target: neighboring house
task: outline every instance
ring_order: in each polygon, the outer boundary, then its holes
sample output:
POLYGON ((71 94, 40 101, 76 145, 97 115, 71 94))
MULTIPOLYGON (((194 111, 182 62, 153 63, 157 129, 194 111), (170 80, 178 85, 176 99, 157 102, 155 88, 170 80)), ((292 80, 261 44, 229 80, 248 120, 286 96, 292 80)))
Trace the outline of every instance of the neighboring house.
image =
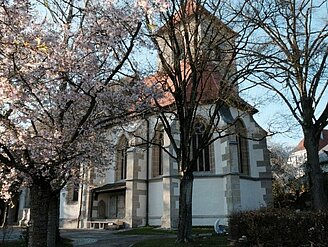
MULTIPOLYGON (((108 130, 109 139, 113 140, 116 149, 112 165, 116 169, 110 169, 99 175, 95 169, 88 173, 89 182, 81 187, 75 201, 71 188, 61 193, 61 226, 66 227, 77 227, 79 218, 79 227, 105 228, 112 222, 123 222, 128 227, 136 227, 148 225, 159 226, 166 228, 176 228, 178 224, 179 196, 179 172, 177 163, 168 155, 174 152, 169 139, 163 128, 158 122, 158 115, 150 114, 144 119, 135 119, 125 125, 125 129, 118 126, 108 130), (151 140, 159 145, 147 145, 144 140, 151 140), (165 150, 158 146, 163 146, 165 150)), ((223 134, 230 134, 216 140, 208 147, 203 150, 194 173, 193 200, 193 225, 213 225, 218 218, 222 219, 226 224, 228 215, 236 211, 260 208, 272 203, 271 171, 264 130, 255 121, 253 116, 257 111, 250 106, 239 97, 237 87, 235 87, 233 105, 222 107, 220 114, 220 127, 232 126, 223 134)), ((197 113, 197 122, 193 145, 197 145, 202 130, 207 123, 207 111, 219 93, 219 72, 211 74, 211 80, 204 90, 205 103, 201 104, 197 113)), ((231 35, 232 31, 216 18, 213 30, 225 35, 231 35)), ((163 79, 163 74, 159 73, 145 80, 147 84, 159 78, 163 79)), ((179 123, 173 119, 171 123, 171 132, 177 132, 179 123)), ((169 97, 165 97, 160 103, 169 104, 173 100, 169 97)), ((207 23, 213 22, 213 17, 208 13, 209 22, 205 20, 200 29, 207 23)), ((167 48, 165 56, 171 57, 167 48)), ((193 20, 192 13, 189 20, 193 20)))
MULTIPOLYGON (((295 168, 296 174, 296 178, 302 177, 305 173, 305 167, 304 165, 307 159, 307 156, 306 151, 304 145, 304 139, 302 139, 299 143, 293 150, 290 155, 287 163, 295 168)), ((325 156, 326 156, 324 151, 328 151, 328 130, 324 129, 326 130, 323 130, 320 137, 319 146, 319 152, 320 162, 324 162, 325 156)))

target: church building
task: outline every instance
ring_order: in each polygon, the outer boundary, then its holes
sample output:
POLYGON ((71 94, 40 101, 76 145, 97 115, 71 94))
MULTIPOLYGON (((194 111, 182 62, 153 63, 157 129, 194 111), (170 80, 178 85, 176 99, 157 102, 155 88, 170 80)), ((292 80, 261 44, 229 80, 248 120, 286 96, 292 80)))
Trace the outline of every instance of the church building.
MULTIPOLYGON (((108 169, 100 171, 95 168, 90 170, 84 169, 83 177, 85 182, 77 187, 69 186, 61 191, 60 222, 62 227, 73 228, 109 228, 113 226, 136 227, 149 225, 165 228, 176 228, 178 224, 180 171, 177 162, 170 154, 174 154, 171 140, 163 128, 156 113, 149 113, 140 118, 136 117, 122 126, 114 126, 107 130, 106 134, 115 147, 108 169)), ((231 104, 224 104, 219 111, 219 126, 222 131, 213 134, 214 141, 202 150, 193 173, 194 177, 193 192, 193 226, 212 226, 219 218, 225 225, 230 214, 238 211, 256 209, 272 204, 272 191, 270 161, 265 137, 266 133, 255 121, 253 116, 258 111, 240 98, 237 86, 233 86, 230 93, 234 99, 231 104)), ((203 20, 199 25, 199 36, 204 35, 210 24, 213 37, 230 37, 229 42, 218 45, 212 39, 208 44, 205 37, 202 46, 205 50, 210 46, 215 52, 210 56, 217 57, 222 56, 222 51, 227 47, 233 47, 235 33, 202 7, 201 12, 203 20)), ((222 89, 220 82, 220 71, 212 72, 207 81, 201 102, 197 110, 195 127, 199 130, 193 137, 193 145, 197 145, 202 130, 207 123, 207 113, 222 89)), ((159 64, 157 74, 145 79, 147 84, 163 79, 163 65, 159 64)), ((173 118, 170 124, 172 134, 178 139, 179 122, 173 118)), ((163 40, 157 40, 169 62, 171 54, 163 40)), ((192 6, 188 8, 188 23, 192 24, 196 17, 192 6)), ((164 94, 162 104, 170 105, 173 99, 164 94)), ((165 25, 157 32, 164 37, 168 35, 165 25)), ((236 70, 236 64, 232 62, 230 74, 236 70)), ((176 17, 174 25, 180 25, 180 21, 176 17)))

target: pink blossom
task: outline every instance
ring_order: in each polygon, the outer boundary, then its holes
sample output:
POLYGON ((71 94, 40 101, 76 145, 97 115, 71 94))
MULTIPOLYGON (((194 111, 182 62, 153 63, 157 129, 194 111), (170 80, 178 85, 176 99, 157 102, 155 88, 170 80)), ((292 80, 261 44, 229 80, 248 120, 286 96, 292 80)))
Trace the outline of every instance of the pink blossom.
MULTIPOLYGON (((123 80, 121 75, 115 70, 122 61, 128 50, 132 36, 137 30, 137 21, 141 19, 139 11, 107 0, 91 1, 88 6, 81 6, 75 10, 80 12, 70 24, 49 18, 40 18, 36 9, 28 0, 4 2, 0 7, 0 114, 0 156, 7 162, 0 162, 1 193, 4 198, 9 199, 13 192, 18 190, 20 186, 30 186, 34 179, 42 178, 50 182, 54 190, 63 186, 68 178, 77 176, 82 163, 90 164, 95 163, 100 166, 107 164, 110 142, 102 136, 101 123, 112 117, 126 112, 139 98, 138 94, 144 86, 139 80, 134 79, 134 84, 123 80)), ((130 63, 124 62, 121 70, 132 71, 130 63)))

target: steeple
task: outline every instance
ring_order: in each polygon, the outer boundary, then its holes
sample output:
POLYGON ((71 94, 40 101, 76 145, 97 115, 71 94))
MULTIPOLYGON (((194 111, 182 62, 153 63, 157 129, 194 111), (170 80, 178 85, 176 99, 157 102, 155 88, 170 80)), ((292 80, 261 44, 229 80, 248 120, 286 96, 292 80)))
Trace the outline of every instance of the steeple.
MULTIPOLYGON (((235 63, 230 61, 232 52, 235 47, 235 43, 236 33, 196 1, 192 0, 187 0, 176 12, 157 32, 157 39, 161 50, 167 63, 172 65, 177 59, 182 60, 188 59, 187 49, 190 48, 193 59, 197 60, 206 59, 207 63, 217 66, 221 63, 221 69, 227 63, 231 64, 229 70, 235 70, 235 63)), ((163 67, 161 63, 159 58, 159 70, 162 71, 163 67)))

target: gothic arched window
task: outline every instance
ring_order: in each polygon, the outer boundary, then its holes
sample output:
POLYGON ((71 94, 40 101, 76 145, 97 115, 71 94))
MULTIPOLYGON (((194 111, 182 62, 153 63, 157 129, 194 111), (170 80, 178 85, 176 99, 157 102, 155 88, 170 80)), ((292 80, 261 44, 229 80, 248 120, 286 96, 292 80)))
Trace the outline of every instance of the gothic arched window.
POLYGON ((191 149, 194 162, 193 170, 196 171, 213 171, 214 169, 214 154, 213 145, 211 144, 209 145, 203 145, 203 142, 205 129, 205 124, 199 121, 198 120, 195 124, 194 128, 194 132, 192 136, 192 149, 191 149), (202 145, 204 146, 203 148, 202 145))
POLYGON ((238 166, 240 174, 249 175, 249 155, 248 148, 247 131, 242 121, 241 120, 237 120, 235 124, 236 132, 237 149, 238 153, 238 166))
POLYGON ((164 144, 164 136, 163 129, 161 128, 157 128, 155 132, 155 135, 153 140, 154 144, 152 147, 152 177, 154 177, 159 176, 163 174, 163 150, 162 148, 164 144))
POLYGON ((116 181, 119 180, 126 179, 127 169, 127 154, 128 142, 125 136, 122 136, 119 141, 116 150, 116 181))

